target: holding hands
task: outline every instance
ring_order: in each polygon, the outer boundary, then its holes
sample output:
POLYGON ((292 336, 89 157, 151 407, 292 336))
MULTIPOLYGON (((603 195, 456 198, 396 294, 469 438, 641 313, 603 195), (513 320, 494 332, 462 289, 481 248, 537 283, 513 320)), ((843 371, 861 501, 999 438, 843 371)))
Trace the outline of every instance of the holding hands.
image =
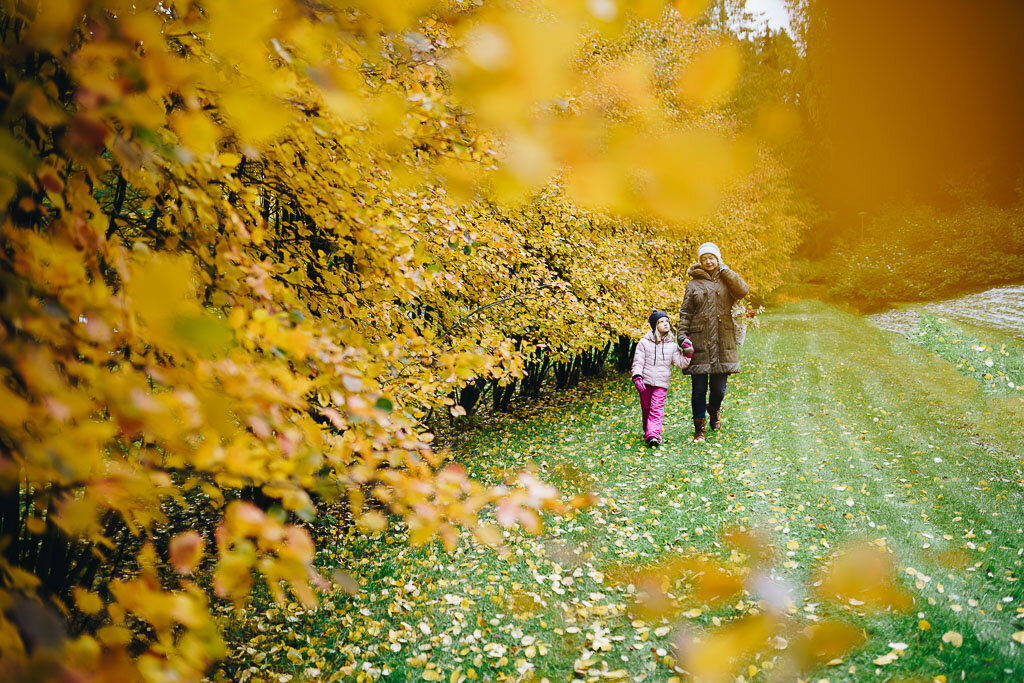
POLYGON ((689 337, 684 337, 680 345, 680 353, 687 358, 692 358, 694 353, 694 349, 693 344, 689 337))

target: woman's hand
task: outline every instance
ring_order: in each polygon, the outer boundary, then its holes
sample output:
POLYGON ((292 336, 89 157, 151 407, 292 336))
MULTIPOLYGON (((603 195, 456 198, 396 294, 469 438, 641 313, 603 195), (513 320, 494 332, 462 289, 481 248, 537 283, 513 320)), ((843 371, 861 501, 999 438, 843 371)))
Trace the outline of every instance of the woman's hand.
POLYGON ((642 394, 646 391, 646 386, 641 375, 636 375, 632 378, 634 385, 638 392, 642 394))

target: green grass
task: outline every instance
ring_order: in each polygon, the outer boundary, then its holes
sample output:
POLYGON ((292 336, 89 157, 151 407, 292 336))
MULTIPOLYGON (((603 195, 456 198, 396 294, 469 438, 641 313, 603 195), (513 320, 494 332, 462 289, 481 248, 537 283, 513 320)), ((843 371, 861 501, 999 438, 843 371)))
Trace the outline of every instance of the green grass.
POLYGON ((908 334, 908 338, 950 362, 963 374, 977 380, 986 391, 1006 395, 1024 395, 1024 342, 1009 336, 990 330, 983 330, 951 321, 945 318, 926 313, 921 315, 919 325, 908 334))
MULTIPOLYGON (((459 436, 452 450, 475 476, 495 482, 502 472, 530 466, 569 491, 590 490, 601 497, 600 504, 569 517, 549 519, 540 538, 510 531, 501 550, 478 546, 466 538, 452 555, 435 544, 414 549, 404 545, 400 528, 385 538, 345 535, 320 548, 318 561, 327 575, 338 568, 358 578, 359 594, 330 593, 316 611, 262 604, 224 617, 234 654, 220 675, 231 678, 294 679, 548 679, 593 679, 616 671, 633 679, 665 680, 673 676, 675 634, 711 632, 761 608, 753 584, 741 599, 713 607, 687 602, 685 584, 672 586, 689 610, 665 619, 635 620, 628 585, 609 581, 614 569, 699 551, 717 556, 728 566, 745 564, 718 535, 724 527, 758 528, 770 537, 777 558, 760 570, 791 591, 792 608, 783 617, 790 635, 831 616, 856 625, 868 640, 835 663, 804 673, 811 680, 911 679, 1020 680, 1024 675, 1024 651, 1010 636, 1024 628, 1024 590, 1021 585, 1024 405, 1020 398, 990 394, 943 356, 817 302, 802 302, 771 311, 743 348, 744 373, 730 380, 722 430, 700 446, 690 443, 689 380, 678 374, 668 398, 665 443, 659 451, 646 450, 639 435, 639 405, 628 378, 612 378, 599 384, 588 401, 497 430, 459 436), (825 602, 813 593, 812 576, 834 550, 856 539, 890 550, 902 584, 915 600, 908 613, 864 614, 853 606, 825 602), (906 646, 893 662, 879 666, 872 662, 893 648, 906 646), (948 630, 964 636, 961 648, 941 641, 948 630)), ((787 652, 771 647, 735 671, 762 681, 787 652)))

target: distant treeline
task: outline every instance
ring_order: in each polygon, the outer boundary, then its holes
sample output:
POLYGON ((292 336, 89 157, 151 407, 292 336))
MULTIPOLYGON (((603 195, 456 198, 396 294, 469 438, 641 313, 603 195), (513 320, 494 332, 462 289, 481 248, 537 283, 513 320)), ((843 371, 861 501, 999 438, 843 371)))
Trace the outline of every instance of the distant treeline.
POLYGON ((953 209, 940 208, 932 204, 906 203, 888 206, 875 215, 865 215, 863 233, 852 239, 840 239, 828 254, 805 265, 800 271, 801 279, 809 283, 827 285, 829 296, 849 302, 862 309, 876 308, 895 301, 932 300, 998 285, 1024 282, 1024 204, 1002 207, 983 200, 974 200, 953 209))

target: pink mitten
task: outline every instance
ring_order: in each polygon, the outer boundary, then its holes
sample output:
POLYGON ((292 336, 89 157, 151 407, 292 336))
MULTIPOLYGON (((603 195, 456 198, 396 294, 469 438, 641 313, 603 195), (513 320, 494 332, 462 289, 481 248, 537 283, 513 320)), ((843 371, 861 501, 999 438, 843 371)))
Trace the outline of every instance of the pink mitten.
POLYGON ((641 375, 637 375, 632 378, 635 386, 638 392, 642 393, 646 390, 646 386, 641 375))
POLYGON ((693 344, 689 338, 685 337, 681 345, 681 352, 685 357, 690 358, 693 356, 694 350, 693 344))

